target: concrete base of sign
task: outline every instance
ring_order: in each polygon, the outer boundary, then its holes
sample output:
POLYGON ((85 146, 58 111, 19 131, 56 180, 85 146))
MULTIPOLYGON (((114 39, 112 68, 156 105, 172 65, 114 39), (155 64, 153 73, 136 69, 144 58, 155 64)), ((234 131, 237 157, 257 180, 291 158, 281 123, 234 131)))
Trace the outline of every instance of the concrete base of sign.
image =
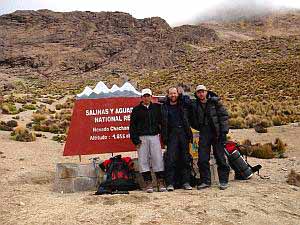
POLYGON ((54 191, 68 193, 83 191, 92 190, 96 190, 99 178, 98 177, 97 172, 94 167, 92 163, 88 164, 63 163, 58 163, 56 167, 56 175, 54 183, 54 191))

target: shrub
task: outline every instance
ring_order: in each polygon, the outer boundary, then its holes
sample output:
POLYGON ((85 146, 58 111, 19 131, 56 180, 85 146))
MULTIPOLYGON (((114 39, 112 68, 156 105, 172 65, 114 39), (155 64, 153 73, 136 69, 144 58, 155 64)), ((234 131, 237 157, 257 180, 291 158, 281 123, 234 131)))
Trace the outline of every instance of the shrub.
POLYGON ((60 130, 57 124, 51 124, 49 128, 49 130, 51 133, 55 133, 56 134, 60 132, 60 130))
POLYGON ((258 133, 267 133, 267 128, 263 127, 262 124, 258 124, 254 126, 254 130, 258 133))
POLYGON ((14 131, 11 134, 13 140, 24 142, 31 142, 36 140, 36 138, 35 134, 31 132, 27 129, 23 127, 19 126, 17 127, 16 127, 14 131))
POLYGON ((294 185, 300 187, 300 174, 295 172, 295 170, 291 170, 288 176, 287 183, 291 185, 294 185))
POLYGON ((229 112, 229 117, 232 118, 236 118, 240 115, 236 112, 229 112))
POLYGON ((262 119, 260 123, 262 127, 267 128, 271 126, 272 125, 271 121, 270 121, 266 119, 262 119))
POLYGON ((233 118, 229 119, 229 127, 234 129, 238 129, 245 128, 244 121, 241 117, 236 117, 238 118, 233 118))
POLYGON ((4 114, 17 114, 19 112, 14 104, 4 103, 3 103, 1 107, 3 115, 4 114))
POLYGON ((0 130, 7 131, 13 131, 13 128, 7 125, 4 121, 0 121, 0 130))
POLYGON ((52 137, 52 140, 56 141, 60 143, 61 143, 65 142, 66 138, 66 135, 56 135, 52 137))
POLYGON ((284 124, 282 120, 279 116, 273 116, 272 118, 272 122, 274 126, 279 126, 283 124, 284 124))
POLYGON ((37 123, 39 123, 47 118, 47 115, 39 113, 33 113, 33 116, 32 114, 33 119, 32 120, 37 123))
POLYGON ((244 140, 241 144, 242 145, 240 149, 240 152, 244 155, 251 155, 253 150, 252 149, 252 145, 250 140, 248 139, 244 140))
POLYGON ((284 153, 286 152, 286 144, 284 144, 282 140, 280 138, 276 138, 275 143, 273 149, 277 155, 278 156, 276 157, 283 158, 285 157, 284 153))
POLYGON ((42 124, 40 127, 41 131, 45 132, 49 132, 50 131, 50 127, 48 125, 42 124))
POLYGON ((255 125, 259 122, 259 118, 257 116, 250 114, 246 116, 245 120, 247 127, 251 127, 249 128, 255 127, 255 125))
POLYGON ((71 121, 71 115, 72 117, 71 113, 73 113, 69 110, 63 110, 61 111, 56 113, 55 116, 56 119, 63 120, 71 121))
POLYGON ((41 131, 41 125, 39 124, 27 123, 29 124, 26 124, 27 129, 28 128, 32 127, 34 131, 41 131))
POLYGON ((60 104, 58 104, 55 106, 56 110, 60 110, 64 107, 60 104))
POLYGON ((272 150, 272 144, 270 143, 268 143, 263 145, 259 144, 255 145, 252 147, 252 152, 251 156, 258 158, 265 159, 269 159, 274 158, 274 154, 272 150))
POLYGON ((12 127, 17 127, 18 126, 18 122, 14 120, 11 120, 6 123, 7 125, 8 126, 14 128, 12 127))
POLYGON ((23 109, 32 110, 36 110, 36 106, 32 104, 27 104, 23 106, 23 109))

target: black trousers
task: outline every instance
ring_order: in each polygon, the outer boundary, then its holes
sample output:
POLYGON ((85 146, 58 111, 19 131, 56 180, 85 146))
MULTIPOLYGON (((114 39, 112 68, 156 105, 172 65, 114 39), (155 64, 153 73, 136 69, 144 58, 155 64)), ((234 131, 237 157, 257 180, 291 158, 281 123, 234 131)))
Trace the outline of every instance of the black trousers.
POLYGON ((175 128, 170 131, 167 146, 167 150, 165 154, 165 176, 167 185, 172 185, 176 186, 178 183, 182 184, 190 182, 191 171, 190 162, 189 145, 189 141, 185 133, 182 128, 175 128), (179 176, 181 178, 179 182, 178 181, 179 176))
POLYGON ((220 183, 227 183, 228 181, 229 174, 230 170, 230 168, 226 160, 224 151, 223 144, 218 141, 216 136, 212 129, 209 127, 203 127, 200 131, 199 143, 198 154, 198 166, 200 175, 200 179, 201 183, 211 184, 211 180, 210 163, 209 164, 210 158, 211 148, 213 149, 213 153, 218 167, 217 168, 219 180, 220 183))

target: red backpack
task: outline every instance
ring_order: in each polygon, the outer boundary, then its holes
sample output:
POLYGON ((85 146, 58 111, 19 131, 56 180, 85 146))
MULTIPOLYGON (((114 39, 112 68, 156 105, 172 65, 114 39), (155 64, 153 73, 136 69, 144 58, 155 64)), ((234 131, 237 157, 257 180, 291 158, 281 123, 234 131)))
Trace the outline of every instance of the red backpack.
POLYGON ((104 180, 100 185, 96 194, 104 194, 111 193, 117 191, 130 191, 135 190, 139 187, 138 186, 135 181, 134 164, 131 158, 129 157, 123 157, 122 159, 121 155, 117 155, 117 156, 111 158, 107 160, 100 164, 100 168, 105 172, 104 179, 104 180))

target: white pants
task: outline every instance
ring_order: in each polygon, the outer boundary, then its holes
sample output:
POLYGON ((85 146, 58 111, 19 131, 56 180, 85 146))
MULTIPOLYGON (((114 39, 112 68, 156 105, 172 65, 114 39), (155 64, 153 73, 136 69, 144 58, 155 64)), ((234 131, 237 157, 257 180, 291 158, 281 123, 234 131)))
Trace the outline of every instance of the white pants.
POLYGON ((159 135, 148 135, 146 136, 140 136, 140 138, 142 142, 140 148, 137 149, 138 155, 139 172, 141 173, 150 171, 151 166, 154 173, 155 172, 164 171, 164 166, 162 153, 159 135))

